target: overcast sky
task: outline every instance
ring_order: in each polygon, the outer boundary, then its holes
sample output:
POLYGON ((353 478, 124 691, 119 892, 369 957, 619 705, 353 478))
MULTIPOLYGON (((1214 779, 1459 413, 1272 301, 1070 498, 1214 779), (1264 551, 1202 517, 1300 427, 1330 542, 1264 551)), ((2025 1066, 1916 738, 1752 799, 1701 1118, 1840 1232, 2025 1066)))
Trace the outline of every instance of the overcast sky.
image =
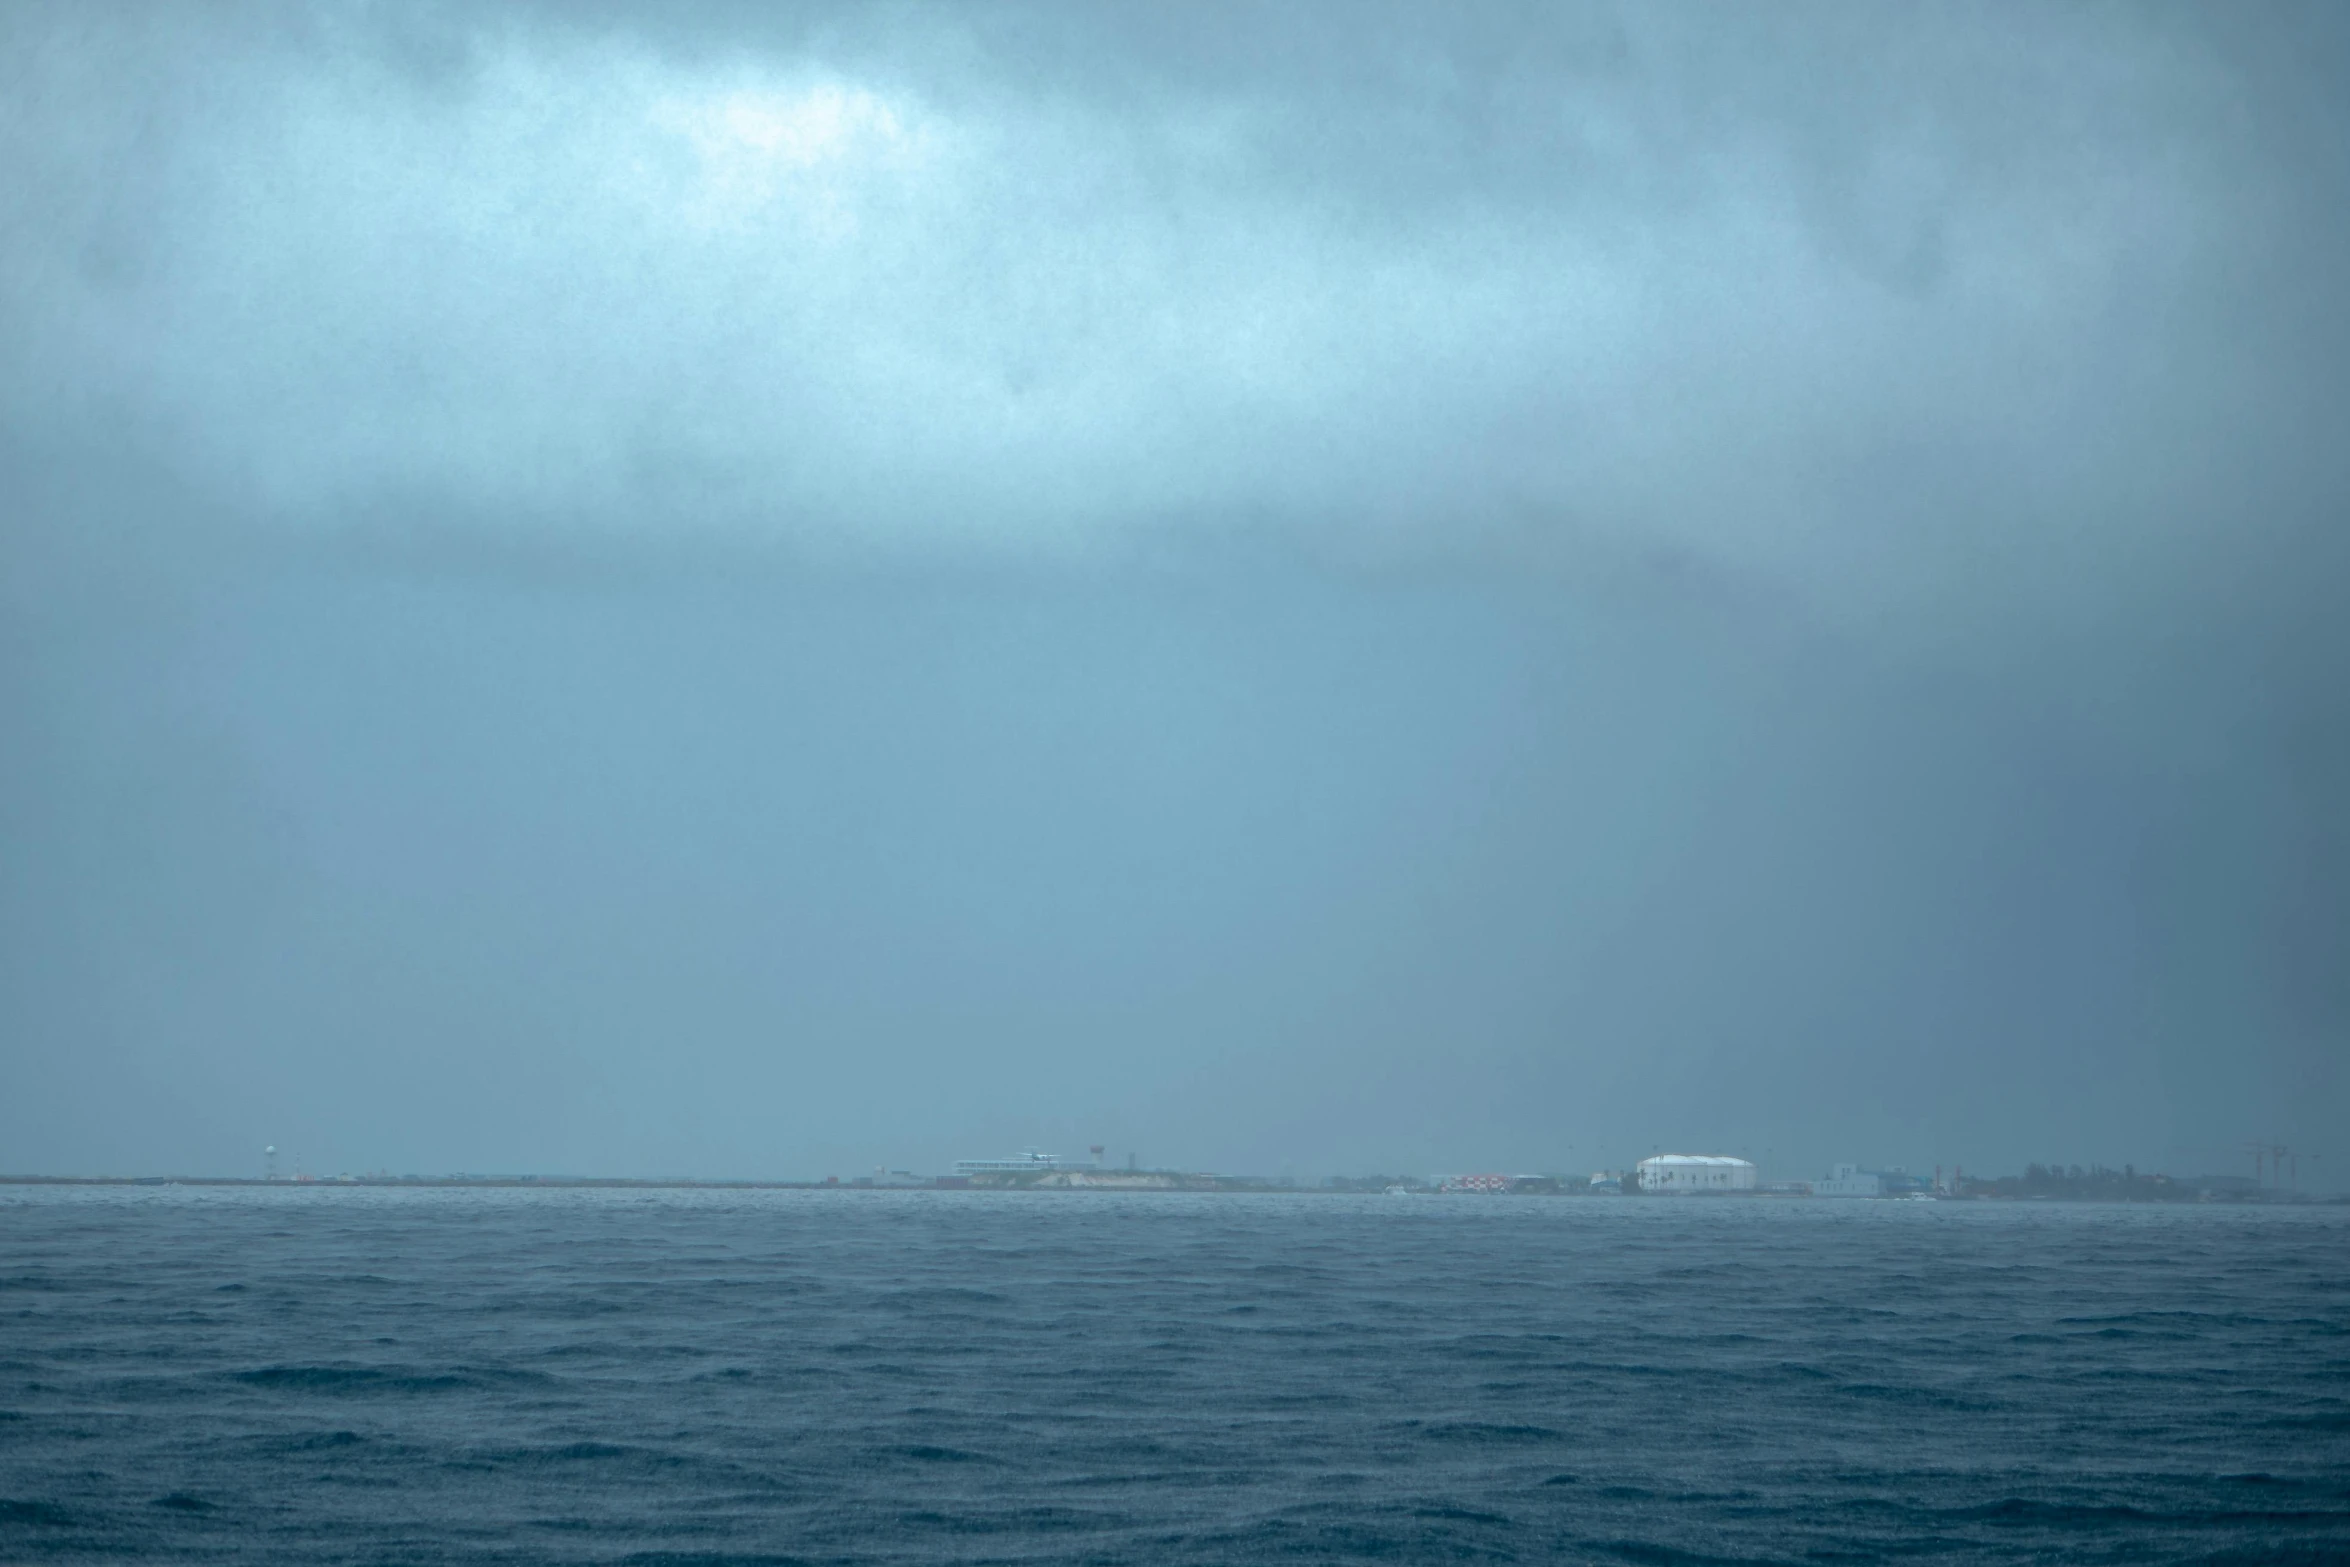
POLYGON ((0 1171, 256 1173, 267 1142, 311 1168, 818 1176, 1041 1147, 1261 1173, 1601 1168, 1660 1149, 1747 1153, 1784 1177, 1840 1160, 2003 1171, 2032 1159, 2250 1173, 2246 1138, 2285 1139, 2310 1185, 2350 1186, 2350 419, 2350 24, 2338 6, 343 6, 90 4, 0 6, 0 1171))

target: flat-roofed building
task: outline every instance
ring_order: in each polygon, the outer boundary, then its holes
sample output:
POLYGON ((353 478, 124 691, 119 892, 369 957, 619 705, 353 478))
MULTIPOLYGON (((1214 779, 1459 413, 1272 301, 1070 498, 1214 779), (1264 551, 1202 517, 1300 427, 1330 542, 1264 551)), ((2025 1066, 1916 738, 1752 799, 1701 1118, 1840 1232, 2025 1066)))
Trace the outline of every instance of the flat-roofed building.
POLYGON ((1878 1173, 1861 1170, 1852 1163, 1836 1164, 1828 1176, 1812 1183, 1813 1195, 1824 1197, 1877 1197, 1885 1194, 1885 1183, 1878 1173))
POLYGON ((1751 1191, 1758 1187, 1758 1169, 1751 1161, 1731 1156, 1675 1154, 1660 1154, 1637 1162, 1638 1184, 1641 1193, 1673 1194, 1707 1192, 1751 1191))

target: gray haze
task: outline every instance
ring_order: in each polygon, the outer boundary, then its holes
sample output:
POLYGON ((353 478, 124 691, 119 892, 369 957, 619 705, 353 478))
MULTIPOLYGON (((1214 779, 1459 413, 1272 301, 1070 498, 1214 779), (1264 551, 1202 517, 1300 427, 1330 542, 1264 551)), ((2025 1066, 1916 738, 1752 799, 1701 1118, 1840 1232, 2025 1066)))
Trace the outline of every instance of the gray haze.
POLYGON ((0 9, 0 1170, 252 1173, 272 1141, 312 1168, 804 1175, 1099 1142, 1151 1162, 1259 1172, 1595 1168, 1664 1148, 1748 1153, 1787 1176, 1842 1158, 1993 1171, 2043 1159, 2250 1173, 2245 1138, 2285 1139, 2311 1185, 2346 1185, 2350 987, 2350 370, 2350 27, 2338 6, 1431 7, 105 6, 0 9))

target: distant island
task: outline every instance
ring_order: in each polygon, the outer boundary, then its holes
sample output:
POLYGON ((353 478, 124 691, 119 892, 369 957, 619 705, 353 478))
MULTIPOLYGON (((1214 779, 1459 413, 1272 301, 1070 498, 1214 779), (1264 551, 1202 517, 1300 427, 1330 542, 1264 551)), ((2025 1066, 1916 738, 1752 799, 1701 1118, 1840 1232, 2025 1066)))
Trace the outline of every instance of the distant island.
MULTIPOLYGON (((2182 1177, 2095 1165, 2028 1164, 2021 1175, 1983 1177, 1937 1172, 1931 1180, 1901 1170, 1863 1171, 1845 1164, 1820 1181, 1761 1182, 1717 1189, 1659 1188, 1653 1159, 1631 1169, 1587 1174, 1334 1175, 1311 1183, 1288 1177, 1157 1169, 1116 1169, 1044 1156, 1036 1159, 963 1161, 955 1174, 932 1176, 885 1168, 866 1175, 789 1180, 473 1173, 224 1176, 0 1175, 0 1186, 388 1188, 878 1191, 935 1190, 1042 1192, 1094 1191, 1553 1198, 1696 1197, 1719 1199, 2046 1201, 2105 1203, 2347 1203, 2350 1195, 2313 1194, 2276 1180, 2233 1175, 2182 1177)), ((1663 1156, 1663 1160, 1692 1160, 1708 1156, 1663 1156)))

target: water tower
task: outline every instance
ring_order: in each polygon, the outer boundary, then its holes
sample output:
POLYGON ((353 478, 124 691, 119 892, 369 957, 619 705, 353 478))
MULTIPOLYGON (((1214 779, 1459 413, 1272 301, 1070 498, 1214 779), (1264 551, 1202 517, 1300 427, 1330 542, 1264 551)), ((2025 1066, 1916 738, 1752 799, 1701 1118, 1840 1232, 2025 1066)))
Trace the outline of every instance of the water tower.
POLYGON ((278 1150, 275 1145, 269 1145, 264 1148, 265 1162, 265 1180, 274 1181, 277 1177, 276 1158, 278 1150))

